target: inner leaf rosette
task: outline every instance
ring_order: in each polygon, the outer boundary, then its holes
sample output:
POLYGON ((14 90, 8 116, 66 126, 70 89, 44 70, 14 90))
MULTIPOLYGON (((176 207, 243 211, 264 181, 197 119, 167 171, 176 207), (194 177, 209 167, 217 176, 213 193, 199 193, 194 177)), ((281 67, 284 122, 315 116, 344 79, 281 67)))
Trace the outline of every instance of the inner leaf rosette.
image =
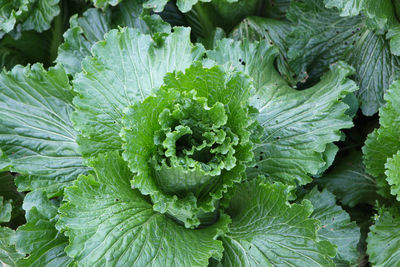
POLYGON ((156 211, 167 214, 184 223, 186 227, 193 228, 203 224, 209 224, 215 222, 219 201, 232 185, 243 180, 246 165, 251 163, 253 159, 251 135, 257 124, 250 117, 248 104, 252 86, 249 78, 241 73, 226 73, 219 67, 203 68, 200 63, 196 63, 184 72, 178 72, 166 75, 163 85, 156 94, 130 107, 124 119, 124 128, 121 134, 124 141, 124 157, 129 163, 130 168, 136 175, 132 181, 132 185, 140 190, 142 194, 151 196, 156 211))

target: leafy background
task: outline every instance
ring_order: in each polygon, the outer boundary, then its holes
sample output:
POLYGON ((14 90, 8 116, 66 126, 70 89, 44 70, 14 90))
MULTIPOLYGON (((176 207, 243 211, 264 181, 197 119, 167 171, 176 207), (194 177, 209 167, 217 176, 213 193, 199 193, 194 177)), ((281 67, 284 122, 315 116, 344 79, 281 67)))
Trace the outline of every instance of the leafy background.
MULTIPOLYGON (((97 241, 90 238, 104 225, 100 222, 86 231, 75 227, 73 215, 84 209, 93 210, 91 216, 101 216, 90 201, 100 193, 111 196, 102 205, 107 206, 117 191, 120 207, 131 204, 132 218, 141 207, 158 235, 162 227, 183 238, 196 238, 198 243, 208 248, 182 252, 186 258, 203 258, 197 265, 207 265, 209 257, 220 258, 223 266, 248 266, 260 264, 260 251, 276 251, 276 246, 284 237, 287 248, 280 251, 283 258, 290 258, 291 245, 300 229, 306 229, 301 233, 312 259, 321 250, 334 259, 318 257, 322 266, 397 266, 400 261, 400 217, 398 201, 400 197, 400 82, 400 10, 400 1, 347 0, 214 0, 210 1, 126 0, 50 0, 0 1, 0 67, 4 69, 0 77, 1 102, 0 157, 0 261, 11 266, 69 266, 73 261, 72 256, 87 265, 106 262, 109 251, 98 257, 87 257, 88 252, 69 240, 80 240, 84 244, 97 241), (141 43, 156 47, 165 38, 177 43, 185 38, 181 50, 187 52, 177 69, 184 70, 196 59, 206 58, 226 68, 234 68, 252 77, 256 88, 271 88, 268 95, 261 89, 256 92, 251 104, 261 111, 265 137, 255 151, 256 163, 246 171, 251 180, 241 185, 231 203, 236 209, 227 209, 227 215, 241 214, 259 204, 261 210, 250 210, 262 221, 249 227, 249 235, 240 231, 252 223, 245 219, 231 223, 225 237, 206 243, 219 231, 201 232, 192 237, 191 232, 175 229, 173 222, 162 218, 144 203, 132 201, 131 193, 115 187, 109 180, 110 174, 95 162, 89 164, 81 157, 120 148, 120 129, 114 128, 95 141, 98 129, 87 129, 92 120, 83 121, 83 117, 97 119, 98 114, 85 106, 108 102, 112 92, 102 98, 90 94, 86 89, 104 74, 100 61, 113 66, 116 62, 107 62, 107 52, 120 43, 105 42, 111 47, 102 46, 104 40, 125 36, 117 32, 120 27, 133 27, 137 36, 151 36, 141 43), (276 206, 265 200, 266 206, 253 202, 268 196, 281 204, 276 206), (182 33, 170 31, 173 26, 190 26, 191 32, 182 33), (289 225, 290 231, 276 234, 275 223, 289 225), (246 189, 255 187, 254 198, 246 199, 246 189), (290 186, 263 184, 272 179, 290 186), (32 107, 40 117, 24 112, 32 107), (343 111, 353 119, 353 124, 342 116, 343 111), (262 66, 260 58, 273 58, 262 66), (83 112, 72 115, 75 106, 83 112), (60 204, 66 200, 71 201, 59 210, 60 204), (338 247, 336 256, 332 245, 327 240, 338 247), (52 104, 48 99, 63 99, 52 104), (75 94, 80 94, 80 100, 73 100, 75 94), (297 131, 286 138, 289 130, 297 131), (286 113, 280 113, 284 104, 286 113), (293 222, 291 215, 299 218, 293 222), (270 68, 278 71, 270 74, 270 68), (287 154, 293 148, 295 154, 287 154)), ((124 183, 129 184, 129 171, 123 169, 120 158, 115 155, 108 159, 115 167, 124 183)), ((109 122, 123 110, 122 106, 108 110, 109 117, 101 119, 109 122)), ((279 265, 282 260, 268 254, 266 264, 279 265)), ((153 51, 161 58, 165 51, 160 48, 153 51)), ((162 78, 170 67, 156 74, 162 78)), ((121 243, 134 242, 128 236, 121 243)), ((223 229, 230 222, 220 221, 223 229)), ((289 264, 298 265, 295 257, 289 264)), ((143 81, 133 81, 140 86, 143 81)), ((111 129, 105 122, 104 129, 111 129)), ((156 68, 150 64, 146 68, 156 68)))

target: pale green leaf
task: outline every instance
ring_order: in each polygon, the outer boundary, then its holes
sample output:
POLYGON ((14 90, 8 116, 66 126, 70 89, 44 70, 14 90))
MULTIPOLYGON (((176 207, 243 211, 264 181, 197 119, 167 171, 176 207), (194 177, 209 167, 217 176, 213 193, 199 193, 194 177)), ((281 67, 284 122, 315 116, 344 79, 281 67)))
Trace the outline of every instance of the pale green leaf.
POLYGON ((87 156, 106 151, 121 149, 121 141, 119 134, 122 127, 121 123, 125 108, 146 98, 162 85, 164 75, 175 70, 183 70, 190 66, 192 62, 203 55, 203 46, 193 46, 190 41, 190 30, 186 28, 175 28, 174 32, 156 42, 152 40, 151 36, 143 34, 135 29, 124 28, 119 31, 113 30, 106 35, 105 40, 98 43, 91 49, 94 56, 83 61, 83 73, 79 74, 74 81, 74 90, 80 95, 73 100, 77 110, 71 115, 76 129, 82 132, 78 139, 83 154, 87 156))
POLYGON ((17 229, 16 234, 16 247, 18 251, 28 256, 18 261, 18 266, 44 266, 48 267, 55 266, 72 266, 73 260, 67 256, 64 250, 68 243, 68 239, 54 227, 57 221, 57 205, 50 200, 48 200, 46 194, 38 189, 37 191, 29 193, 25 198, 23 206, 26 212, 26 217, 27 223, 17 229))
POLYGON ((391 187, 391 194, 396 196, 398 201, 400 201, 400 149, 393 157, 388 159, 386 164, 385 165, 386 169, 385 174, 387 177, 386 179, 388 183, 391 187))
POLYGON ((398 210, 395 210, 395 208, 389 209, 381 208, 375 218, 374 224, 370 227, 370 231, 368 235, 367 242, 367 253, 369 256, 369 260, 372 264, 372 266, 382 267, 391 266, 398 266, 400 259, 400 216, 398 210))
POLYGON ((34 0, 28 1, 24 0, 6 1, 0 1, 0 36, 13 30, 19 31, 23 30, 24 31, 33 30, 42 32, 50 28, 50 25, 54 17, 60 13, 59 0, 34 0))
MULTIPOLYGON (((12 165, 12 171, 34 176, 39 176, 46 179, 47 192, 50 196, 59 193, 66 184, 70 184, 79 174, 85 173, 87 169, 84 165, 75 140, 76 134, 69 117, 73 110, 72 103, 72 91, 66 74, 62 68, 52 68, 46 72, 41 65, 34 65, 30 67, 25 67, 18 66, 9 72, 0 73, 0 146, 12 165)), ((26 185, 32 190, 36 188, 33 182, 26 185)))
MULTIPOLYGON (((400 116, 400 81, 396 81, 391 86, 385 97, 386 103, 379 111, 380 121, 380 127, 370 134, 367 139, 363 148, 365 166, 368 173, 376 177, 379 186, 383 187, 383 196, 387 190, 384 188, 389 186, 384 179, 389 179, 389 183, 393 185, 392 194, 397 194, 398 192, 396 179, 393 175, 393 171, 387 171, 391 176, 390 178, 386 178, 385 172, 386 170, 385 164, 387 163, 388 159, 393 157, 400 149, 400 143, 399 138, 400 134, 400 123, 398 119, 400 116)), ((393 170, 395 169, 397 158, 389 161, 388 166, 393 170)))
POLYGON ((343 205, 347 205, 353 207, 361 203, 366 203, 373 205, 378 197, 376 193, 377 188, 375 179, 366 173, 361 153, 357 152, 351 152, 349 155, 338 158, 334 163, 330 171, 325 175, 314 180, 316 182, 335 194, 338 199, 343 205))
POLYGON ((152 206, 137 190, 131 188, 130 183, 132 175, 122 158, 116 153, 109 153, 91 161, 96 174, 96 178, 92 176, 82 176, 76 181, 75 185, 66 189, 66 199, 69 201, 60 208, 61 216, 59 224, 70 239, 70 245, 66 248, 67 253, 78 261, 79 266, 206 266, 210 257, 221 258, 223 249, 221 241, 215 240, 229 221, 224 215, 220 218, 219 222, 210 227, 193 230, 185 228, 166 216, 153 211, 152 206))
POLYGON ((0 264, 6 264, 6 266, 16 267, 17 265, 17 261, 21 258, 24 256, 16 250, 15 247, 16 238, 15 235, 15 231, 7 227, 0 227, 0 264))
POLYGON ((337 246, 338 250, 335 258, 334 259, 336 266, 354 266, 357 262, 358 258, 357 245, 360 239, 360 230, 355 222, 351 222, 350 217, 340 206, 336 205, 335 195, 326 190, 321 191, 320 193, 316 187, 308 193, 304 198, 310 200, 314 208, 311 218, 318 219, 321 223, 322 227, 318 232, 318 237, 322 240, 326 240, 337 246))
POLYGON ((11 218, 12 205, 12 201, 8 200, 4 200, 4 197, 0 195, 0 223, 7 222, 9 222, 11 218))
POLYGON ((280 184, 260 184, 258 178, 239 186, 231 201, 227 212, 232 218, 232 222, 227 233, 221 238, 224 244, 224 255, 222 261, 222 266, 321 266, 335 266, 331 258, 335 256, 336 251, 335 246, 328 241, 324 240, 319 241, 317 233, 320 228, 319 221, 311 218, 312 206, 308 200, 303 201, 302 204, 288 204, 286 187, 280 184))
POLYGON ((133 0, 126 0, 114 8, 106 10, 102 12, 94 8, 86 10, 80 18, 76 14, 70 18, 70 28, 64 34, 64 42, 59 48, 56 62, 63 65, 68 74, 74 74, 82 71, 81 63, 84 58, 91 55, 91 48, 95 43, 104 39, 104 35, 112 29, 126 26, 138 29, 141 33, 170 32, 170 27, 165 24, 158 15, 140 17, 151 12, 143 12, 142 5, 143 1, 133 0))
POLYGON ((261 144, 257 145, 255 150, 256 166, 247 171, 252 178, 260 174, 268 176, 275 180, 293 184, 297 181, 301 185, 312 181, 308 174, 316 174, 318 170, 325 166, 324 155, 326 145, 340 139, 340 129, 352 127, 351 118, 344 114, 348 106, 340 101, 345 95, 356 90, 356 84, 345 77, 352 73, 352 69, 342 62, 331 66, 331 70, 323 76, 320 82, 314 86, 302 91, 298 91, 290 87, 280 76, 274 68, 273 63, 277 53, 275 49, 269 46, 266 42, 250 43, 246 41, 242 43, 226 39, 219 42, 215 51, 208 51, 208 56, 219 64, 224 64, 228 68, 233 68, 243 71, 252 77, 257 91, 250 102, 259 110, 258 121, 264 129, 264 133, 261 139, 261 144))
POLYGON ((324 5, 328 8, 336 7, 341 13, 339 14, 342 16, 355 16, 359 14, 362 10, 364 7, 365 2, 369 1, 367 0, 324 0, 324 5))

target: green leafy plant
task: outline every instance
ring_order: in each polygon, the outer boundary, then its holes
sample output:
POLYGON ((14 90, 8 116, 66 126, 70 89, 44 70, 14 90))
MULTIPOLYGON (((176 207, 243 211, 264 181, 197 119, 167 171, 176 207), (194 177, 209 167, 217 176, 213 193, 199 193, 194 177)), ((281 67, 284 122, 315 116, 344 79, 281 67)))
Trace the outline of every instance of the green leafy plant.
POLYGON ((371 1, 281 0, 146 1, 142 0, 105 1, 62 2, 28 1, 1 9, 9 24, 0 41, 0 63, 5 67, 0 76, 0 262, 8 266, 340 266, 395 265, 399 262, 399 224, 400 148, 398 120, 400 105, 397 42, 397 2, 385 1, 380 7, 371 1), (31 17, 45 7, 47 12, 37 27, 25 28, 31 17), (44 56, 25 44, 29 40, 46 52, 44 56), (379 109, 379 119, 372 117, 379 109))

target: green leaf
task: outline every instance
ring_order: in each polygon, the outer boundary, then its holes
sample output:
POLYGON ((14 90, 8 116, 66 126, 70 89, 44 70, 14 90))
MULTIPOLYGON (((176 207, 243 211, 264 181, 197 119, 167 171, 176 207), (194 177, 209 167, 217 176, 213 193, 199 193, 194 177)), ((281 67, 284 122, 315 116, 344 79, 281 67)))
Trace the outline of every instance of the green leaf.
POLYGON ((391 194, 396 196, 398 201, 400 201, 400 149, 393 157, 388 159, 386 164, 385 165, 386 169, 385 174, 387 177, 386 179, 388 183, 391 187, 391 194))
POLYGON ((366 23, 372 30, 380 32, 387 29, 391 25, 396 23, 395 11, 394 2, 390 0, 383 0, 379 1, 371 0, 324 0, 325 6, 328 8, 336 7, 341 13, 339 15, 343 17, 348 16, 355 16, 361 13, 365 14, 368 19, 366 23))
POLYGON ((143 12, 142 5, 143 1, 131 0, 126 0, 116 7, 103 12, 94 8, 86 10, 80 18, 76 14, 70 18, 70 28, 64 34, 64 42, 59 48, 56 62, 63 65, 68 74, 74 74, 82 71, 81 62, 87 56, 92 56, 91 47, 97 42, 103 40, 106 33, 112 29, 125 26, 136 28, 143 33, 164 32, 170 32, 170 27, 163 22, 160 17, 156 15, 151 16, 145 16, 142 20, 142 16, 151 12, 143 12))
POLYGON ((396 167, 397 158, 390 160, 386 168, 385 165, 390 157, 391 159, 400 149, 399 133, 400 131, 400 123, 398 119, 400 115, 400 81, 396 81, 391 86, 385 97, 386 103, 379 111, 380 121, 380 128, 376 130, 368 136, 363 148, 364 160, 367 172, 377 178, 378 186, 383 187, 383 196, 385 192, 384 188, 389 186, 384 179, 388 180, 393 186, 391 192, 393 195, 397 194, 398 199, 400 196, 398 193, 396 175, 393 175, 393 171, 396 167), (388 167, 392 169, 386 173, 390 175, 390 177, 386 178, 385 172, 388 167))
POLYGON ((226 64, 226 68, 235 68, 248 74, 253 78, 255 87, 257 91, 250 103, 259 110, 258 121, 264 129, 264 133, 261 139, 261 144, 257 145, 255 150, 256 164, 255 168, 248 169, 248 173, 252 178, 262 174, 285 183, 295 184, 295 180, 302 185, 311 181, 309 174, 315 174, 325 165, 324 156, 326 145, 340 139, 340 129, 352 127, 351 118, 344 114, 348 106, 340 101, 345 95, 357 89, 354 83, 345 77, 353 73, 350 67, 342 62, 331 66, 331 70, 322 77, 321 82, 312 87, 302 91, 295 90, 287 85, 274 68, 273 63, 277 53, 275 49, 269 46, 266 42, 250 43, 246 41, 242 43, 225 39, 219 43, 215 51, 207 51, 208 56, 219 64, 226 64))
POLYGON ((322 0, 310 1, 312 0, 303 0, 299 1, 292 1, 287 17, 295 26, 292 27, 292 31, 288 36, 287 40, 288 50, 287 55, 289 59, 289 64, 297 75, 297 79, 304 82, 309 79, 313 81, 318 81, 319 77, 329 69, 330 64, 343 59, 345 54, 349 52, 359 38, 359 33, 363 26, 363 20, 361 16, 351 17, 340 17, 339 12, 335 10, 325 8, 323 4, 322 0))
POLYGON ((370 231, 368 235, 367 242, 367 253, 369 256, 369 261, 375 266, 396 266, 400 261, 400 233, 398 230, 400 226, 400 216, 398 211, 393 208, 389 209, 381 208, 375 218, 374 224, 370 227, 370 231))
POLYGON ((112 266, 116 265, 139 266, 157 265, 176 266, 206 266, 210 257, 221 258, 223 249, 221 242, 216 240, 225 228, 229 220, 226 216, 221 216, 219 222, 210 227, 194 230, 187 229, 164 215, 153 211, 151 204, 146 201, 139 191, 131 188, 130 181, 132 174, 120 156, 116 152, 102 155, 91 161, 97 177, 89 176, 82 176, 76 181, 75 185, 66 189, 66 197, 67 203, 60 208, 61 216, 59 225, 70 239, 70 244, 66 250, 68 254, 76 259, 79 265, 86 266, 112 266))
POLYGON ((224 244, 224 255, 222 261, 222 266, 335 266, 331 258, 335 256, 335 246, 325 240, 319 241, 318 231, 321 226, 317 220, 310 218, 312 207, 309 201, 305 200, 300 204, 287 204, 287 188, 281 184, 260 184, 258 178, 239 186, 231 201, 227 212, 232 218, 232 222, 227 233, 221 238, 224 244))
POLYGON ((23 0, 17 0, 15 1, 2 1, 0 4, 0 37, 4 34, 16 29, 16 31, 23 31, 34 30, 40 32, 42 32, 50 28, 50 24, 54 17, 60 13, 59 0, 33 0, 29 1, 23 0))
POLYGON ((121 2, 123 0, 91 0, 96 7, 99 8, 103 8, 103 9, 107 7, 108 5, 115 6, 121 2))
POLYGON ((54 227, 57 221, 57 205, 50 200, 48 200, 46 195, 43 191, 37 190, 26 195, 23 206, 26 212, 26 217, 27 223, 24 225, 19 227, 16 232, 16 247, 18 251, 25 254, 29 254, 28 256, 18 261, 18 266, 71 266, 73 260, 67 256, 64 250, 68 243, 68 239, 54 227))
MULTIPOLYGON (((16 239, 15 235, 15 231, 7 227, 0 227, 0 264, 13 267, 17 266, 17 261, 24 256, 16 250, 15 245, 16 239)), ((0 196, 0 223, 9 223, 11 218, 11 214, 12 210, 11 201, 3 201, 3 196, 0 196)), ((4 175, 1 172, 0 175, 4 175)))
POLYGON ((322 240, 326 240, 337 246, 338 250, 334 261, 337 266, 354 266, 358 261, 357 245, 360 239, 360 230, 355 222, 351 222, 350 217, 340 206, 336 205, 335 196, 325 189, 321 192, 315 187, 303 198, 310 200, 314 208, 311 218, 315 218, 321 222, 322 227, 318 232, 318 237, 322 240))
POLYGON ((78 75, 74 81, 74 90, 80 95, 73 100, 77 110, 71 115, 76 129, 82 132, 78 139, 83 156, 91 156, 100 152, 121 149, 121 141, 119 134, 122 127, 122 118, 126 107, 143 100, 162 84, 164 75, 168 72, 176 70, 183 70, 190 66, 192 62, 203 55, 203 46, 193 46, 190 42, 190 30, 186 28, 175 28, 174 32, 157 41, 152 40, 151 36, 143 34, 135 29, 124 28, 119 31, 113 30, 106 35, 105 40, 98 43, 92 48, 93 57, 85 59, 83 63, 84 73, 78 75))
POLYGON ((360 11, 364 8, 364 4, 369 0, 324 0, 324 5, 328 8, 336 7, 340 12, 340 16, 354 16, 359 15, 360 11))
POLYGON ((21 258, 24 256, 16 250, 15 247, 15 243, 16 239, 15 235, 15 231, 7 227, 0 227, 0 264, 6 264, 6 266, 16 267, 17 265, 17 261, 21 258))
MULTIPOLYGON (((30 67, 25 67, 18 66, 9 72, 0 73, 0 112, 1 116, 0 141, 0 146, 12 165, 12 171, 33 176, 39 176, 47 182, 43 185, 49 196, 54 196, 61 192, 64 186, 70 184, 78 175, 87 171, 84 165, 75 140, 76 134, 69 117, 72 110, 72 93, 67 76, 62 68, 52 68, 46 72, 41 65, 34 65, 30 67)), ((25 183, 24 188, 36 189, 35 179, 28 181, 22 178, 19 182, 25 183)))
POLYGON ((0 172, 3 171, 8 171, 11 166, 11 164, 9 160, 6 156, 6 154, 5 156, 3 152, 0 148, 0 172))
MULTIPOLYGON (((180 11, 184 13, 189 12, 192 8, 193 6, 199 2, 211 2, 211 0, 176 0, 176 4, 180 11)), ((144 4, 145 9, 146 8, 151 8, 156 12, 160 12, 162 11, 169 0, 147 0, 144 4)), ((236 2, 239 0, 226 0, 229 2, 236 2)))
POLYGON ((386 36, 387 39, 390 39, 390 49, 392 54, 396 56, 400 56, 400 26, 398 25, 397 25, 390 28, 386 36))
POLYGON ((348 62, 356 69, 355 80, 361 89, 356 94, 361 104, 361 109, 364 115, 369 116, 374 115, 385 102, 383 98, 384 94, 388 89, 391 83, 396 79, 400 79, 400 59, 392 55, 390 51, 389 43, 385 40, 384 36, 374 34, 373 32, 366 30, 358 41, 350 55, 348 57, 348 62))
POLYGON ((140 190, 142 194, 151 196, 156 211, 169 214, 185 223, 185 227, 196 227, 212 214, 218 206, 218 202, 232 186, 243 178, 246 165, 253 160, 252 145, 250 138, 254 122, 248 114, 248 105, 253 87, 247 76, 237 73, 224 72, 218 65, 207 70, 198 63, 186 69, 185 73, 179 72, 167 75, 164 79, 165 83, 158 93, 130 107, 123 121, 125 127, 121 133, 124 141, 124 159, 129 162, 129 167, 136 175, 132 182, 133 186, 140 190))
POLYGON ((356 94, 361 105, 361 109, 364 115, 371 116, 377 112, 379 107, 384 103, 383 95, 394 79, 400 78, 400 60, 391 54, 389 44, 382 35, 377 34, 367 29, 365 25, 365 20, 361 15, 353 17, 341 17, 337 9, 328 9, 323 6, 322 0, 315 1, 304 0, 292 2, 288 15, 289 20, 296 24, 293 28, 293 32, 287 37, 289 64, 297 73, 299 78, 316 82, 322 74, 329 68, 330 64, 339 60, 345 60, 355 68, 355 80, 361 89, 356 94))
POLYGON ((10 204, 13 202, 8 200, 4 201, 4 196, 0 196, 0 223, 7 222, 9 222, 11 218, 12 205, 10 204))
POLYGON ((274 44, 279 50, 279 54, 277 60, 277 66, 280 73, 291 85, 296 84, 297 80, 295 74, 289 65, 286 52, 287 48, 286 42, 285 40, 289 32, 291 32, 291 25, 288 21, 280 20, 276 20, 268 18, 256 17, 246 17, 231 33, 231 37, 236 40, 242 40, 249 39, 247 40, 257 41, 266 40, 270 45, 274 44))
POLYGON ((343 205, 347 205, 354 208, 357 204, 365 203, 373 205, 378 197, 376 193, 376 183, 374 178, 367 174, 362 160, 362 156, 360 152, 352 152, 346 156, 343 156, 337 159, 329 172, 320 178, 315 179, 316 182, 335 194, 338 199, 343 205))

